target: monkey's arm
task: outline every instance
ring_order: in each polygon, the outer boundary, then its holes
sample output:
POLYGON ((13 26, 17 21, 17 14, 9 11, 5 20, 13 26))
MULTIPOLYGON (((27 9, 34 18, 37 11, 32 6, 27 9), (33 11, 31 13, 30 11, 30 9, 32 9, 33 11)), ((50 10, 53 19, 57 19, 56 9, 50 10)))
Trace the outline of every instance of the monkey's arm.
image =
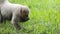
POLYGON ((17 30, 21 29, 21 28, 18 23, 18 18, 14 12, 12 18, 12 23, 16 29, 19 29, 17 30))

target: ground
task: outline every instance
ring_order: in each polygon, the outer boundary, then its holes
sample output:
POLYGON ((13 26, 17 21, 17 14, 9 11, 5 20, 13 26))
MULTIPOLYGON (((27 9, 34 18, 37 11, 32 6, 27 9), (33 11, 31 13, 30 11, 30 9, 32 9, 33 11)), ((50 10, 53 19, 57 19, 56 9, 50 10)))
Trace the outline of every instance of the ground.
POLYGON ((10 0, 11 3, 21 4, 24 5, 28 5, 28 6, 30 9, 30 15, 29 13, 30 20, 24 23, 19 23, 22 28, 22 29, 18 31, 19 30, 14 29, 13 25, 9 22, 11 21, 6 21, 6 23, 4 23, 0 24, 0 34, 60 34, 60 0, 10 0))

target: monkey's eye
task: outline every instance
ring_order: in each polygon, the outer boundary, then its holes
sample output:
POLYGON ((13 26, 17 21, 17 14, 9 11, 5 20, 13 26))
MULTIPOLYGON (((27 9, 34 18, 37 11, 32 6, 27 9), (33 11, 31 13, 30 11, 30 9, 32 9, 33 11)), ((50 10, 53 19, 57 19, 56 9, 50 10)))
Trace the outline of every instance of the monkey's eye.
POLYGON ((28 15, 25 16, 28 17, 28 15))

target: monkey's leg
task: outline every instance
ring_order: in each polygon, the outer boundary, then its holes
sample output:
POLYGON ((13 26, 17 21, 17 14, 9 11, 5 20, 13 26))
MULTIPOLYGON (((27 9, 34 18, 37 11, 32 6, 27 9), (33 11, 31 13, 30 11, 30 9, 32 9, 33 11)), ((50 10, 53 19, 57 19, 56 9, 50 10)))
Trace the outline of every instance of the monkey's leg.
POLYGON ((0 9, 0 23, 4 22, 3 21, 3 18, 1 12, 1 6, 0 9))
POLYGON ((3 21, 3 18, 1 14, 0 15, 0 23, 4 22, 3 21))
POLYGON ((1 22, 1 14, 0 16, 0 24, 1 22))

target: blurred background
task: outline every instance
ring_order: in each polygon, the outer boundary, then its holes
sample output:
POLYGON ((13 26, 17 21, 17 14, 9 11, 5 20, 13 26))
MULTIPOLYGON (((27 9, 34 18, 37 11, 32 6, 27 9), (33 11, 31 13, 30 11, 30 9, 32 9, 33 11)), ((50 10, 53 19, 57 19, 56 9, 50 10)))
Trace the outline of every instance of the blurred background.
POLYGON ((60 0, 8 0, 12 3, 24 5, 27 5, 30 9, 30 15, 29 13, 30 20, 24 23, 19 23, 21 27, 24 27, 22 29, 18 31, 14 29, 13 25, 9 22, 11 21, 6 21, 5 25, 4 23, 2 24, 0 24, 0 34, 60 34, 60 0), (24 28, 25 28, 25 29, 24 30, 24 28))

